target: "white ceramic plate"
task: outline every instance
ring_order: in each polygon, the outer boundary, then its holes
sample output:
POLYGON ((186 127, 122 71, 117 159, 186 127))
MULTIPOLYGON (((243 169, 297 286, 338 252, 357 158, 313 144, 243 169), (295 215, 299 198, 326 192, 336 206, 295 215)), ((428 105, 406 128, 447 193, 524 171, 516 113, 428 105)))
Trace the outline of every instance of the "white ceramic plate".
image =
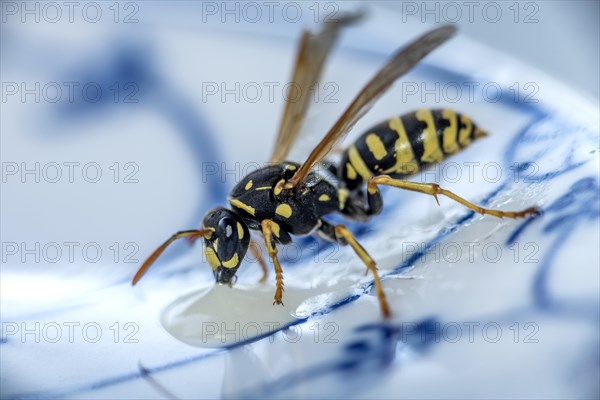
MULTIPOLYGON (((200 3, 120 3, 118 19, 108 3, 99 3, 103 13, 97 24, 82 20, 23 24, 9 20, 3 27, 3 82, 15 82, 2 105, 2 378, 2 398, 183 398, 328 397, 334 398, 593 397, 598 395, 598 215, 598 111, 562 84, 515 60, 458 35, 397 84, 356 127, 345 144, 378 121, 422 107, 451 107, 468 115, 491 134, 438 167, 416 177, 415 181, 434 181, 484 206, 516 210, 535 204, 543 208, 542 216, 516 221, 476 215, 443 197, 440 207, 423 195, 386 190, 384 213, 365 225, 349 224, 379 264, 395 318, 383 323, 369 278, 351 250, 304 239, 285 250, 286 308, 270 306, 275 283, 256 284, 260 272, 255 263, 245 262, 235 288, 215 287, 199 244, 191 249, 181 242, 173 246, 134 290, 128 283, 140 262, 173 231, 196 228, 202 215, 211 205, 224 204, 227 192, 243 174, 263 164, 271 150, 300 29, 314 18, 307 3, 297 24, 280 18, 224 24, 200 3), (123 24, 126 16, 139 22, 123 24)), ((418 23, 399 23, 401 16, 374 8, 365 24, 348 29, 326 69, 294 158, 300 162, 361 87, 394 49, 429 28, 418 23)))

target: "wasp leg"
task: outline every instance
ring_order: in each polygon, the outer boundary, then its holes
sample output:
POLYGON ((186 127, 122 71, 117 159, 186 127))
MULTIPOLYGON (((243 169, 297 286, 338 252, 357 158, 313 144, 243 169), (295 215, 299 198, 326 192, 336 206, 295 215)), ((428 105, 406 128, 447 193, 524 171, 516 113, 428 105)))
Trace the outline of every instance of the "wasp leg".
MULTIPOLYGON (((320 220, 320 225, 316 232, 315 232, 318 236, 324 240, 331 242, 338 243, 339 245, 346 246, 348 243, 344 237, 340 237, 335 233, 336 226, 335 226, 324 220, 320 220)), ((369 274, 370 268, 369 270, 368 265, 365 270, 365 275, 369 274)))
POLYGON ((362 261, 364 262, 368 269, 372 272, 380 306, 383 317, 387 319, 391 318, 391 313, 389 307, 378 273, 376 263, 363 247, 358 242, 350 231, 345 226, 341 224, 334 227, 330 224, 322 220, 322 224, 319 230, 322 234, 331 238, 341 245, 349 244, 362 261))
POLYGON ((417 183, 394 179, 386 175, 369 178, 368 187, 369 195, 378 192, 377 185, 387 185, 399 188, 428 194, 433 196, 439 205, 438 195, 443 195, 448 197, 470 209, 480 214, 487 214, 501 218, 505 217, 512 218, 520 218, 539 213, 538 207, 530 207, 521 211, 504 211, 488 209, 480 207, 449 191, 442 188, 437 184, 433 183, 417 183))
POLYGON ((284 289, 283 276, 283 272, 279 261, 277 255, 277 250, 276 245, 273 241, 273 227, 275 223, 271 220, 267 219, 261 222, 262 231, 267 249, 269 255, 272 260, 274 267, 276 279, 276 290, 273 304, 278 304, 283 305, 282 298, 284 289))
POLYGON ((259 283, 263 283, 267 281, 268 275, 268 270, 266 262, 262 256, 262 252, 260 247, 258 243, 252 238, 249 246, 252 253, 256 259, 261 268, 262 274, 261 279, 260 277, 259 283))

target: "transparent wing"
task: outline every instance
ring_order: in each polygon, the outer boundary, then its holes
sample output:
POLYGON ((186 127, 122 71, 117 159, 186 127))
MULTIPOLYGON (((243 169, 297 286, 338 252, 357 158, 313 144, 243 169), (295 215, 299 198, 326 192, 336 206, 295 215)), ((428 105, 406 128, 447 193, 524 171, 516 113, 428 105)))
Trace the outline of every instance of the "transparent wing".
POLYGON ((388 90, 395 81, 407 72, 429 53, 452 36, 457 29, 452 26, 444 26, 427 33, 396 53, 392 58, 359 93, 350 105, 321 141, 313 150, 296 174, 285 184, 285 189, 291 189, 303 181, 313 167, 325 157, 331 150, 351 129, 364 114, 371 109, 377 99, 388 90))
POLYGON ((309 103, 311 86, 318 84, 324 64, 341 28, 358 20, 365 14, 362 12, 340 15, 335 21, 325 23, 321 31, 317 35, 304 30, 299 46, 291 82, 299 88, 301 94, 299 99, 295 101, 287 100, 283 115, 280 124, 277 137, 271 157, 270 162, 280 162, 285 160, 299 132, 305 117, 309 103))

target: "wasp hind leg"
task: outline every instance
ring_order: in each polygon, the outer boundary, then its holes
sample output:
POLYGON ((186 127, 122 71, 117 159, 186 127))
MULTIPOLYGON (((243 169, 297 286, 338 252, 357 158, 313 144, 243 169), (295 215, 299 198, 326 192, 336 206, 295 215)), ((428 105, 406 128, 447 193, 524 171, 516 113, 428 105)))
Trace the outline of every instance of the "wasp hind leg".
POLYGON ((356 239, 350 230, 349 230, 342 224, 333 226, 327 222, 322 220, 321 226, 319 227, 318 234, 325 239, 336 242, 341 245, 350 245, 354 251, 364 263, 368 270, 372 272, 382 315, 387 319, 391 318, 391 313, 381 282, 378 272, 377 266, 374 260, 356 239))
POLYGON ((505 217, 510 218, 521 218, 539 213, 538 207, 530 207, 521 211, 507 211, 495 210, 483 208, 472 203, 457 195, 452 192, 442 188, 438 184, 432 183, 416 183, 392 178, 386 175, 379 175, 368 180, 368 191, 369 195, 373 195, 379 192, 377 185, 387 185, 402 189, 428 194, 433 196, 439 205, 438 195, 443 195, 450 198, 477 213, 484 215, 486 214, 501 218, 505 217))

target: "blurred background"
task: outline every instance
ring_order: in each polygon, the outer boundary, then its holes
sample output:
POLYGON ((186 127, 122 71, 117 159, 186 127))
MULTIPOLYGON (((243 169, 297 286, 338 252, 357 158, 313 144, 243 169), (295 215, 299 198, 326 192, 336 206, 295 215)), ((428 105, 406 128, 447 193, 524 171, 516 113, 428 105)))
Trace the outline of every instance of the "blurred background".
POLYGON ((457 19, 462 33, 473 39, 509 54, 571 85, 583 93, 597 99, 599 95, 599 32, 600 3, 596 1, 550 1, 530 2, 524 1, 507 4, 502 8, 501 17, 496 17, 497 9, 492 5, 485 11, 485 1, 473 5, 471 15, 467 6, 459 9, 446 5, 438 5, 439 13, 434 2, 419 2, 419 7, 415 8, 411 2, 384 2, 376 2, 379 6, 407 14, 414 18, 420 18, 432 22, 457 19), (475 17, 480 12, 486 12, 489 19, 475 17), (514 23, 520 21, 527 23, 514 23))
MULTIPOLYGON (((312 377, 333 369, 347 382, 342 366, 331 367, 338 354, 373 354, 373 365, 386 358, 373 347, 350 346, 356 326, 371 321, 381 332, 375 304, 364 299, 326 319, 340 325, 340 342, 325 348, 315 341, 290 350, 289 342, 265 340, 224 353, 191 347, 171 337, 159 322, 159 314, 174 298, 193 289, 210 287, 214 279, 202 262, 202 247, 179 242, 166 252, 141 288, 130 289, 129 281, 142 260, 173 232, 197 227, 206 209, 225 204, 227 193, 238 179, 267 161, 287 93, 297 40, 303 28, 312 28, 343 11, 365 9, 370 17, 343 33, 314 95, 303 136, 291 157, 300 162, 361 87, 395 48, 440 23, 456 23, 460 35, 405 78, 406 84, 474 81, 501 86, 509 95, 497 104, 478 91, 474 100, 464 96, 452 104, 497 133, 486 146, 457 158, 458 162, 498 160, 507 176, 512 162, 537 160, 542 169, 534 172, 537 189, 505 195, 496 204, 523 207, 535 202, 547 206, 560 199, 573 208, 580 203, 565 196, 572 184, 587 176, 597 187, 597 171, 585 162, 597 158, 599 75, 599 2, 591 1, 457 2, 194 2, 182 1, 40 2, 2 1, 0 52, 2 92, 0 123, 2 254, 0 304, 2 320, 1 394, 3 398, 174 397, 163 387, 180 389, 175 398, 313 396, 312 377), (159 386, 148 379, 140 360, 162 379, 159 386), (87 324, 101 335, 97 343, 79 328, 87 324), (67 337, 70 324, 76 328, 74 342, 67 337), (555 175, 566 180, 549 184, 546 180, 555 175), (516 146, 518 136, 527 144, 516 146)), ((422 342, 404 348, 377 388, 343 387, 338 379, 327 380, 322 393, 332 397, 396 397, 400 381, 407 397, 418 396, 418 385, 429 386, 431 377, 440 378, 440 389, 429 388, 423 396, 447 397, 598 397, 598 343, 597 308, 588 302, 597 298, 597 198, 592 198, 589 214, 573 213, 573 225, 542 229, 529 239, 540 243, 539 271, 545 270, 544 257, 560 259, 563 266, 582 265, 578 275, 563 274, 555 288, 584 297, 585 306, 564 309, 542 330, 546 343, 525 350, 530 363, 524 363, 519 348, 510 345, 487 352, 473 346, 429 357, 422 342), (544 233, 579 234, 564 254, 550 253, 554 243, 544 233), (465 374, 456 377, 446 361, 462 357, 465 374), (568 373, 543 367, 566 357, 568 373), (487 363, 496 357, 498 367, 477 372, 476 366, 487 363), (497 381, 497 372, 508 375, 513 391, 497 381), (533 388, 520 373, 535 367, 533 388), (398 382, 391 379, 401 364, 409 366, 398 382), (464 386, 472 373, 480 379, 470 390, 464 386), (596 226, 582 228, 579 221, 596 221, 596 226)), ((484 320, 491 310, 507 333, 515 318, 509 312, 536 298, 536 269, 512 270, 512 282, 499 273, 491 284, 483 275, 443 275, 454 280, 421 290, 407 288, 401 279, 390 279, 390 295, 414 299, 399 314, 420 322, 416 326, 426 329, 433 313, 442 320, 484 320), (487 295, 498 289, 488 300, 473 305, 474 286, 487 295), (436 288, 447 291, 440 304, 432 303, 436 288), (515 281, 528 288, 513 289, 515 281)), ((366 228, 351 226, 382 259, 382 269, 393 272, 402 256, 401 244, 408 237, 431 241, 463 215, 464 210, 445 203, 441 210, 427 202, 391 192, 386 195, 389 213, 366 228)), ((357 126, 345 144, 374 123, 418 107, 442 107, 448 103, 420 92, 407 97, 409 86, 397 85, 357 126)), ((456 182, 452 188, 469 198, 489 200, 506 187, 497 181, 456 182)), ((473 240, 505 239, 528 229, 526 225, 491 225, 486 219, 473 240)), ((291 276, 309 285, 334 275, 294 268, 289 262, 291 276)), ((517 322, 542 321, 552 313, 541 307, 518 315, 517 322)), ((349 373, 358 374, 357 387, 373 376, 350 362, 349 373)), ((248 268, 239 276, 242 283, 256 282, 259 270, 248 268)), ((323 243, 307 240, 300 242, 320 254, 323 243)), ((358 265, 349 280, 361 280, 363 270, 358 265)), ((314 256, 300 259, 308 265, 314 256)))

